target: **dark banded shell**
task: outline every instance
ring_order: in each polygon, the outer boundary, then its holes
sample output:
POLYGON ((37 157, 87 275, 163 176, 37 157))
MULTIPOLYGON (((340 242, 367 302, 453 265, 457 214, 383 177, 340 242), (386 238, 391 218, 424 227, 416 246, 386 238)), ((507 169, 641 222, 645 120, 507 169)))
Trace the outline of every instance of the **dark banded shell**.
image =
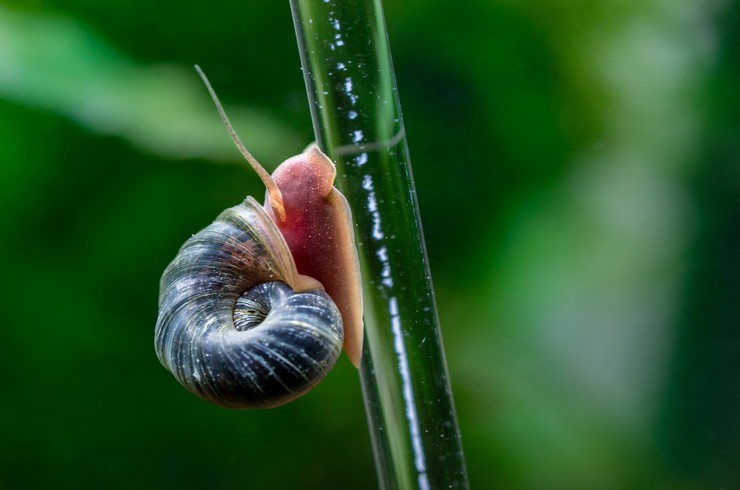
POLYGON ((341 352, 343 341, 341 315, 329 296, 318 290, 297 293, 292 289, 297 275, 293 259, 281 234, 259 204, 249 196, 242 204, 226 210, 210 225, 188 240, 164 272, 160 285, 159 314, 155 330, 155 349, 160 360, 182 385, 198 396, 221 406, 232 408, 270 408, 289 402, 308 391, 322 379, 333 366, 341 352))

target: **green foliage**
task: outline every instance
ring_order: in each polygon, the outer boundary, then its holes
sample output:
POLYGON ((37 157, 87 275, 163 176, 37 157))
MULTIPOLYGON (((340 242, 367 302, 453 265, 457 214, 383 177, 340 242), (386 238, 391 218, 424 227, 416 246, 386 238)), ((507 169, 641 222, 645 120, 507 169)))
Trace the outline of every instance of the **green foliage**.
MULTIPOLYGON (((735 379, 740 370, 737 254, 740 249, 738 194, 738 7, 720 2, 480 1, 458 6, 436 2, 386 2, 386 17, 472 488, 734 487, 740 484, 740 390, 735 379)), ((5 280, 0 365, 3 421, 0 425, 0 488, 375 488, 374 468, 356 372, 345 359, 314 392, 287 407, 265 412, 233 412, 209 406, 184 391, 156 361, 152 345, 159 275, 185 239, 247 194, 261 195, 258 180, 242 167, 212 163, 240 162, 191 66, 199 62, 210 76, 243 140, 268 167, 295 153, 313 138, 288 2, 181 4, 65 2, 65 10, 37 1, 32 9, 0 7, 0 260, 5 280)))

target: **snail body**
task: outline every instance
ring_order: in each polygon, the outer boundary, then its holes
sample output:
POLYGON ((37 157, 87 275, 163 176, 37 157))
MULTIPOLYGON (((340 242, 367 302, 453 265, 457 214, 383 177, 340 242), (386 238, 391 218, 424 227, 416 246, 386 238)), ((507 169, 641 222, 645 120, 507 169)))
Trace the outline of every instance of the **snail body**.
POLYGON ((209 401, 228 408, 270 408, 289 402, 313 388, 335 364, 343 348, 354 365, 359 366, 362 346, 362 303, 359 270, 349 208, 345 199, 333 185, 335 170, 333 163, 314 145, 301 154, 287 160, 270 176, 243 146, 231 127, 210 85, 198 68, 236 145, 265 183, 267 189, 264 208, 251 197, 221 213, 213 223, 186 241, 165 271, 160 282, 159 314, 155 330, 155 349, 162 364, 191 392, 209 401))

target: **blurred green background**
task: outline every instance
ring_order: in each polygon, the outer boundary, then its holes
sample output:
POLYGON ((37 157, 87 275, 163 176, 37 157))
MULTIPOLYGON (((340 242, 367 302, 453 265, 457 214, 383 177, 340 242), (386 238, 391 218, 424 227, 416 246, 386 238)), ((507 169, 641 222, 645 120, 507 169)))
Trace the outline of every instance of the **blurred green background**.
MULTIPOLYGON (((385 9, 461 431, 472 488, 740 488, 740 212, 740 15, 736 4, 719 0, 561 0, 482 0, 466 2, 386 1, 385 9)), ((241 162, 191 65, 202 64, 246 144, 268 168, 301 150, 313 137, 288 2, 214 0, 204 3, 68 0, 63 5, 36 0, 0 3, 0 265, 4 279, 0 341, 0 489, 171 488, 372 489, 376 481, 357 374, 345 357, 318 389, 290 405, 270 411, 228 412, 187 394, 159 364, 152 349, 159 276, 184 240, 248 194, 262 196, 261 184, 241 162)))

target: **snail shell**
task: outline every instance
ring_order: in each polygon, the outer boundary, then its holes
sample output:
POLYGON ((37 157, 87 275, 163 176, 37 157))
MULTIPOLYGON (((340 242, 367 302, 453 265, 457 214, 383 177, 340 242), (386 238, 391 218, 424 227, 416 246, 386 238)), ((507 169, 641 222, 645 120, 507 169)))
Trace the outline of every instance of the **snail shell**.
POLYGON ((301 154, 285 161, 270 176, 245 148, 234 131, 205 75, 197 67, 234 142, 267 187, 264 207, 248 196, 241 205, 227 209, 210 225, 186 241, 165 271, 160 282, 159 314, 155 329, 155 349, 162 364, 191 392, 218 405, 231 408, 270 408, 289 402, 313 388, 332 368, 343 348, 356 368, 359 364, 362 348, 362 301, 359 266, 349 207, 346 200, 333 185, 336 172, 333 162, 314 145, 301 154))
POLYGON ((209 401, 229 408, 269 408, 289 402, 313 388, 332 368, 341 352, 344 339, 340 312, 324 290, 314 290, 297 293, 287 284, 295 284, 297 272, 287 244, 271 219, 253 198, 248 197, 243 204, 227 209, 210 225, 188 240, 164 272, 161 282, 160 312, 155 331, 155 346, 160 362, 191 392, 209 401))

